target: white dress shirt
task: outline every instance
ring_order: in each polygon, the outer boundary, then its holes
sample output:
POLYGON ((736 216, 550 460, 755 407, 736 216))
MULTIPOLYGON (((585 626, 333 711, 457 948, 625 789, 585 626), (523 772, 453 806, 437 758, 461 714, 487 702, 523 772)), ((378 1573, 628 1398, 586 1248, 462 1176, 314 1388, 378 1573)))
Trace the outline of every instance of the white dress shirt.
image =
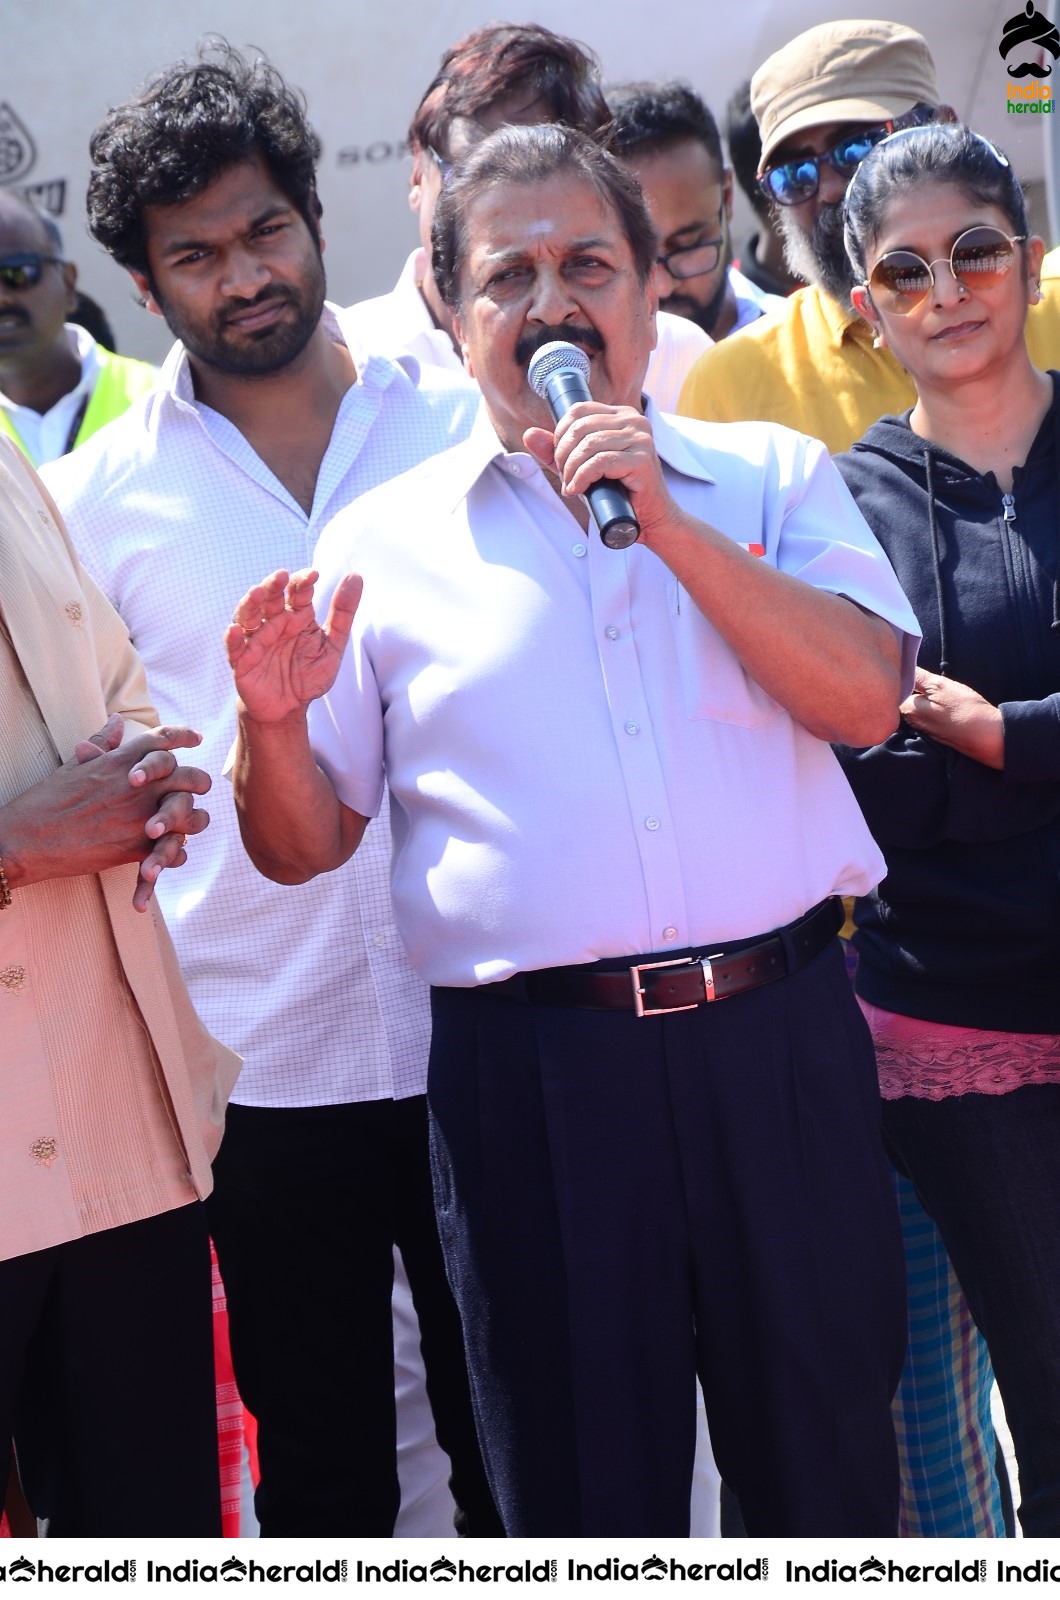
MULTIPOLYGON (((48 470, 48 484, 63 510, 82 560, 123 617, 142 656, 160 717, 202 730, 204 743, 187 758, 211 771, 210 829, 188 843, 189 864, 161 876, 157 891, 197 1008, 213 1032, 246 1058, 233 1099, 254 1106, 290 1108, 424 1093, 430 1022, 423 985, 412 972, 392 919, 388 883, 390 846, 385 817, 372 828, 367 847, 347 868, 297 888, 278 886, 257 874, 241 847, 229 783, 219 780, 235 731, 234 695, 222 637, 241 593, 274 569, 307 566, 321 527, 359 494, 466 435, 476 404, 466 385, 377 358, 366 361, 342 401, 308 517, 232 423, 195 399, 186 355, 178 344, 165 363, 159 388, 110 427, 48 470)), ((330 308, 324 313, 334 337, 340 336, 330 308)))
MULTIPOLYGON (((483 409, 468 440, 339 515, 318 546, 322 606, 342 572, 361 571, 365 592, 336 686, 309 714, 314 751, 346 806, 373 815, 388 778, 394 844, 393 895, 397 921, 417 969, 433 984, 465 986, 501 979, 516 971, 744 938, 790 922, 828 895, 865 893, 885 868, 831 749, 795 721, 755 683, 662 561, 642 545, 615 553, 581 528, 530 455, 504 452, 483 409)), ((911 683, 919 630, 892 571, 820 443, 766 423, 719 426, 665 418, 649 409, 669 488, 681 505, 784 571, 886 617, 905 638, 906 681, 911 683)))
MULTIPOLYGON (((418 286, 428 265, 425 251, 421 248, 411 252, 393 289, 387 294, 359 302, 339 312, 339 322, 356 359, 375 352, 396 359, 402 355, 413 355, 419 362, 462 374, 465 369, 448 333, 436 327, 418 286)), ((657 344, 651 355, 645 379, 645 390, 661 411, 674 412, 688 371, 702 353, 714 343, 706 333, 686 318, 660 312, 657 318, 657 344)))

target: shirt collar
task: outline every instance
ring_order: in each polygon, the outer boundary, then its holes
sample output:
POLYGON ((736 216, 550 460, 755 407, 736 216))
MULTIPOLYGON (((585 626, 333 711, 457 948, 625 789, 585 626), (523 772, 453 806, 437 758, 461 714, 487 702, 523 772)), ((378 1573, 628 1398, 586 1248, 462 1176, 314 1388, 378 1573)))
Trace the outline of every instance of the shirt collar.
MULTIPOLYGON (((446 489, 447 509, 455 509, 468 495, 474 486, 493 463, 509 454, 527 454, 506 451, 494 428, 485 405, 480 404, 468 438, 448 452, 450 479, 446 489)), ((680 429, 677 419, 669 418, 646 396, 645 413, 651 425, 658 455, 663 463, 681 475, 711 484, 716 481, 680 429)))
MULTIPOLYGON (((387 388, 400 369, 416 388, 420 384, 421 364, 413 355, 403 354, 392 359, 377 355, 369 355, 357 368, 358 381, 377 389, 387 388)), ((190 364, 185 347, 178 340, 171 349, 161 369, 160 391, 168 394, 179 403, 195 409, 197 404, 190 364)), ((340 322, 341 308, 326 301, 320 318, 332 341, 350 347, 340 322)))
POLYGON ((65 330, 81 363, 82 371, 81 386, 94 384, 100 366, 99 347, 96 340, 81 325, 66 323, 65 330))
POLYGON ((848 338, 860 343, 866 343, 872 336, 869 326, 852 307, 844 308, 839 301, 818 286, 814 286, 796 293, 815 296, 823 320, 834 347, 838 349, 848 338))

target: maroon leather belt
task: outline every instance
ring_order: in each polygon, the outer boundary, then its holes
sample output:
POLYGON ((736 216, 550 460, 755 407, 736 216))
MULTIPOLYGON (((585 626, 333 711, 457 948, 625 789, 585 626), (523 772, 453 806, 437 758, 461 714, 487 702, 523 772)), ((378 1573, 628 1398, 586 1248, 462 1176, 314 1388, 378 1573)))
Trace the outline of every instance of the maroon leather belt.
POLYGON ((828 898, 796 921, 767 935, 733 942, 723 950, 660 961, 647 959, 613 970, 580 965, 519 973, 498 983, 481 986, 482 995, 506 997, 523 1004, 634 1011, 637 1016, 661 1015, 728 998, 792 974, 821 954, 843 925, 842 903, 838 898, 828 898))

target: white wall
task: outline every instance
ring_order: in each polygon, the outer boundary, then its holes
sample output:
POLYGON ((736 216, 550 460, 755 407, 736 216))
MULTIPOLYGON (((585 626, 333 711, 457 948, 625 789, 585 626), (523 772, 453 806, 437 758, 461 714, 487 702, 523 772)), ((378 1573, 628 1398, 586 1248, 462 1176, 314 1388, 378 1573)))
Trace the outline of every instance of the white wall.
MULTIPOLYGON (((0 60, 0 182, 39 187, 50 209, 59 209, 68 255, 79 264, 83 285, 107 309, 123 352, 158 358, 170 342, 164 326, 134 304, 128 281, 85 234, 83 218, 88 136, 107 106, 122 100, 159 66, 194 53, 199 36, 216 30, 240 47, 259 46, 308 97, 310 116, 325 146, 320 169, 330 296, 343 303, 388 288, 416 234, 405 202, 409 165, 402 143, 408 120, 445 47, 470 28, 496 18, 499 11, 479 0, 46 0, 3 0, 3 51, 0 60)), ((1003 23, 1020 0, 922 0, 916 8, 872 0, 704 0, 649 4, 647 0, 538 0, 536 5, 514 4, 509 15, 520 21, 527 16, 588 43, 601 59, 607 80, 681 76, 699 90, 719 116, 731 91, 770 51, 812 23, 864 11, 913 23, 924 32, 936 57, 943 94, 965 118, 1007 148, 1023 178, 1043 176, 1042 118, 1005 116, 1005 69, 997 47, 1003 23)))

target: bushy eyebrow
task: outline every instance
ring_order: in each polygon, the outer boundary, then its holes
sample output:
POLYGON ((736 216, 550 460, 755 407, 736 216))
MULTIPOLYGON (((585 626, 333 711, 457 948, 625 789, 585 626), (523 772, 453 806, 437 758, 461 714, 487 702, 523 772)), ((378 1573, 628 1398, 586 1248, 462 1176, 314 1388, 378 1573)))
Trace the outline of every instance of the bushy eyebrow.
MULTIPOLYGON (((483 268, 492 268, 505 265, 518 264, 531 258, 533 252, 530 246, 512 246, 487 253, 481 258, 483 268)), ((594 236, 572 241, 564 247, 564 254, 570 256, 595 251, 612 252, 616 247, 616 240, 594 236)))
MULTIPOLYGON (((212 240, 190 236, 157 244, 161 254, 168 256, 210 247, 212 240)), ((250 221, 245 232, 252 232, 278 217, 289 214, 294 208, 290 203, 278 201, 272 203, 250 221)))

